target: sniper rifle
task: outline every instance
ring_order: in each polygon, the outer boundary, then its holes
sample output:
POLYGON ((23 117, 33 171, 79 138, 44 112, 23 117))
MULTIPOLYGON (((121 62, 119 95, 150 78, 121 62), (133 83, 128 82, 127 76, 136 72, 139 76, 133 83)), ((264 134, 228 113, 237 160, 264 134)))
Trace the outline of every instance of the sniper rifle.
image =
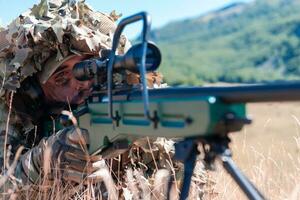
POLYGON ((161 55, 159 49, 152 43, 148 41, 150 26, 150 18, 147 13, 142 12, 121 20, 114 34, 112 49, 103 52, 100 59, 89 59, 75 65, 73 71, 78 80, 94 79, 94 91, 85 104, 79 107, 76 112, 80 126, 89 129, 91 141, 89 149, 92 154, 101 153, 104 158, 112 158, 126 151, 135 140, 145 137, 157 137, 178 138, 175 147, 175 158, 184 163, 184 178, 179 199, 183 200, 188 197, 189 187, 198 151, 197 147, 200 142, 204 147, 204 162, 210 167, 216 159, 221 160, 226 171, 230 174, 250 200, 266 199, 237 167, 231 157, 229 146, 230 140, 228 136, 230 132, 240 131, 245 124, 250 124, 251 120, 247 118, 245 104, 249 102, 290 101, 300 100, 300 83, 294 83, 274 84, 270 85, 264 84, 224 87, 171 87, 156 89, 148 89, 146 82, 146 72, 156 70, 161 62, 161 55), (134 46, 123 56, 115 55, 121 34, 126 25, 143 20, 142 42, 134 46), (114 75, 122 73, 126 70, 140 74, 141 80, 140 86, 130 86, 125 83, 115 84, 114 75))

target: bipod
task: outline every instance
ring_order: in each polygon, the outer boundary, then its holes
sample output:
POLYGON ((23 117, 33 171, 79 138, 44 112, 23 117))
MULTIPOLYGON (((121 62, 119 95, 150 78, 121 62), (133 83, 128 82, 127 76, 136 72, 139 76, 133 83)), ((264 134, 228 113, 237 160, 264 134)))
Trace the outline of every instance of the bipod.
POLYGON ((259 191, 250 181, 240 170, 236 165, 232 159, 232 154, 229 148, 230 139, 226 136, 224 137, 215 137, 196 139, 186 139, 175 144, 175 158, 180 161, 184 162, 184 176, 183 183, 181 189, 180 200, 187 200, 189 193, 189 189, 197 156, 199 153, 198 149, 198 144, 200 141, 203 145, 204 155, 205 153, 204 161, 206 165, 211 169, 217 157, 221 161, 224 168, 230 175, 239 186, 241 189, 250 200, 264 200, 264 197, 259 191))

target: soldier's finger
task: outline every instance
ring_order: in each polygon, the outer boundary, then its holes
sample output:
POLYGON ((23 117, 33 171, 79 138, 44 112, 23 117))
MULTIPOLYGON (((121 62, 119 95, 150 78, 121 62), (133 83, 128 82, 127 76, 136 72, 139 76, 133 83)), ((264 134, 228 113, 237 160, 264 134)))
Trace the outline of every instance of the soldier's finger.
POLYGON ((93 172, 97 169, 93 169, 92 164, 92 163, 87 162, 83 161, 73 160, 68 160, 61 166, 64 168, 68 170, 72 170, 77 171, 80 173, 88 173, 88 174, 93 172))
POLYGON ((103 157, 101 156, 103 155, 91 155, 90 157, 90 161, 93 162, 95 162, 103 160, 104 161, 103 157))
POLYGON ((90 156, 85 152, 80 149, 78 149, 74 148, 72 151, 68 151, 64 153, 64 159, 67 160, 78 160, 80 162, 89 162, 93 163, 94 167, 98 167, 99 168, 105 166, 105 162, 103 158, 102 160, 102 156, 98 155, 99 156, 90 156))
POLYGON ((75 127, 69 132, 67 137, 69 142, 75 144, 80 144, 85 146, 85 145, 89 144, 89 135, 87 130, 85 129, 80 128, 76 127, 75 127))
POLYGON ((94 183, 92 184, 98 183, 104 181, 109 181, 109 183, 113 183, 113 181, 110 175, 108 170, 104 170, 102 169, 95 172, 89 175, 88 174, 79 172, 75 170, 70 169, 66 169, 63 173, 63 179, 67 181, 70 181, 75 182, 79 184, 83 184, 94 183))
POLYGON ((75 170, 67 169, 63 171, 62 178, 67 181, 70 181, 75 182, 79 184, 83 183, 84 180, 86 176, 86 174, 84 173, 79 172, 75 170))
POLYGON ((90 157, 87 152, 86 152, 83 150, 76 148, 72 148, 72 150, 71 151, 67 151, 64 153, 64 157, 67 159, 81 160, 84 161, 90 161, 90 157))
POLYGON ((69 169, 84 173, 91 174, 102 168, 106 167, 105 162, 103 165, 103 162, 97 162, 95 163, 82 161, 76 160, 69 160, 63 164, 66 169, 69 169))

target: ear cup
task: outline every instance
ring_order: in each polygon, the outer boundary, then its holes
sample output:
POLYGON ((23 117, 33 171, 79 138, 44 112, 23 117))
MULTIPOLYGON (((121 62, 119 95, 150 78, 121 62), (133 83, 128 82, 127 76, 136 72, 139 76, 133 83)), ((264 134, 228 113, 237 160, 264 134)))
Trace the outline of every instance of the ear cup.
POLYGON ((33 77, 29 77, 22 82, 20 88, 19 87, 14 95, 12 105, 13 110, 19 115, 23 117, 30 118, 32 121, 37 123, 40 118, 44 114, 45 106, 44 95, 41 87, 40 84, 35 76, 31 76, 33 77))

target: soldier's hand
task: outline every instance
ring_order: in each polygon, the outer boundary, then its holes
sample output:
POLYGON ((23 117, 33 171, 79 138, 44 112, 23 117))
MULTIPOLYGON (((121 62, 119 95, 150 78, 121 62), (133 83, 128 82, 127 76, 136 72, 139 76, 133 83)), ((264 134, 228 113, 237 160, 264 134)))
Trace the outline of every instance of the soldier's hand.
POLYGON ((35 182, 38 176, 43 178, 47 177, 50 181, 59 178, 68 181, 78 183, 86 183, 90 181, 96 182, 101 181, 101 177, 97 176, 97 171, 105 166, 104 160, 102 160, 100 156, 90 156, 87 149, 89 139, 87 130, 79 128, 75 126, 71 126, 61 130, 47 139, 42 140, 39 145, 27 152, 22 160, 23 168, 31 180, 35 182))
POLYGON ((66 128, 59 132, 53 137, 48 139, 46 148, 50 148, 52 153, 51 154, 51 161, 53 162, 52 166, 55 167, 55 164, 61 168, 62 177, 64 180, 78 182, 76 183, 86 182, 90 180, 97 181, 98 176, 92 176, 95 172, 105 165, 104 160, 101 160, 101 156, 90 156, 87 149, 89 139, 88 138, 88 131, 77 127, 73 126, 66 128))

